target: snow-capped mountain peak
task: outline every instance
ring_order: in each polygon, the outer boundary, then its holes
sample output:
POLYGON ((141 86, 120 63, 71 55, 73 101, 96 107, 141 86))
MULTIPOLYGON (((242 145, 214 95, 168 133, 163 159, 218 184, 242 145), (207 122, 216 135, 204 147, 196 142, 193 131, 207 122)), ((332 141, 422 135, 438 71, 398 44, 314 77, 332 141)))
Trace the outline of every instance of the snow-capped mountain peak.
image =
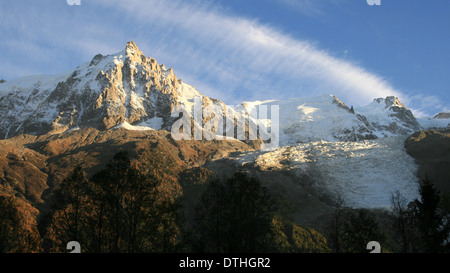
POLYGON ((397 97, 393 96, 389 96, 385 98, 377 98, 373 101, 383 105, 384 102, 385 109, 386 109, 392 106, 396 106, 406 108, 400 101, 397 97))
MULTIPOLYGON (((151 57, 146 57, 134 42, 128 42, 123 50, 115 54, 107 55, 98 54, 89 61, 69 73, 53 76, 34 76, 6 82, 0 84, 0 138, 10 137, 22 133, 34 134, 59 133, 75 128, 92 127, 104 130, 119 126, 140 129, 147 127, 170 130, 175 118, 170 115, 178 105, 184 105, 188 110, 193 108, 194 98, 199 97, 204 105, 213 104, 222 108, 224 114, 226 105, 221 101, 204 96, 192 86, 183 82, 176 77, 172 68, 168 69, 151 57)), ((411 112, 395 97, 378 98, 366 106, 357 108, 349 107, 336 96, 330 94, 308 98, 247 102, 242 104, 249 112, 254 107, 278 105, 280 113, 279 134, 280 145, 288 145, 313 141, 354 141, 381 138, 388 136, 409 134, 421 128, 411 112)), ((203 123, 212 118, 203 116, 203 123)), ((235 115, 240 114, 233 110, 235 115)))
POLYGON ((41 76, 29 77, 6 82, 0 85, 0 138, 8 137, 23 133, 34 134, 59 133, 74 128, 93 127, 101 129, 108 129, 126 122, 133 125, 138 123, 157 124, 166 129, 170 124, 171 118, 170 113, 174 106, 187 100, 194 95, 202 96, 192 86, 185 84, 178 80, 172 69, 167 69, 153 58, 147 57, 142 53, 134 42, 128 42, 124 50, 118 53, 106 56, 98 54, 89 62, 78 67, 72 72, 56 76, 41 76), (158 118, 158 122, 151 121, 158 118))
POLYGON ((435 129, 450 128, 450 112, 441 112, 436 114, 432 117, 422 117, 417 119, 421 127, 421 129, 435 129))
POLYGON ((333 95, 323 95, 319 96, 306 98, 297 98, 285 100, 278 100, 247 102, 243 105, 252 108, 258 105, 279 105, 280 113, 280 140, 281 145, 290 145, 314 141, 355 141, 382 138, 388 136, 405 135, 419 129, 419 125, 411 112, 395 97, 380 98, 376 99, 370 104, 364 107, 357 108, 349 107, 337 97, 333 95))
POLYGON ((450 112, 441 112, 433 116, 434 119, 450 119, 450 112))
POLYGON ((369 123, 375 130, 376 137, 382 137, 394 135, 404 135, 412 133, 420 129, 419 124, 411 111, 404 106, 397 97, 391 96, 384 98, 378 98, 368 105, 356 108, 354 112, 365 117, 369 123))

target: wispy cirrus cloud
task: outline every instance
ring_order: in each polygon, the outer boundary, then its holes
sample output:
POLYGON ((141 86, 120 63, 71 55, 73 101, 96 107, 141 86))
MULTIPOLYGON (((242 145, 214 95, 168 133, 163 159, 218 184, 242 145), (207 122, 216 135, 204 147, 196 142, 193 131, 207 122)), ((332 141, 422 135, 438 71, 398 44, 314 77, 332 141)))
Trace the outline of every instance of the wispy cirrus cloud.
MULTIPOLYGON (((204 5, 198 2, 166 1, 112 1, 102 1, 103 5, 116 7, 122 9, 142 26, 148 26, 148 33, 160 38, 163 32, 166 38, 165 43, 158 42, 154 43, 150 36, 143 39, 150 52, 157 51, 165 59, 176 65, 176 71, 180 71, 194 82, 205 80, 210 82, 210 87, 214 85, 224 93, 234 93, 238 99, 242 99, 242 91, 246 92, 244 99, 267 99, 277 97, 296 97, 321 93, 332 93, 353 104, 369 103, 373 98, 390 95, 403 96, 401 92, 395 89, 381 77, 372 73, 357 65, 337 58, 308 42, 295 39, 270 26, 262 24, 257 21, 227 14, 214 7, 204 5), (149 29, 157 29, 156 33, 149 29)), ((305 5, 308 5, 309 1, 299 1, 305 5)), ((142 37, 146 33, 140 33, 142 37)))
MULTIPOLYGON (((336 95, 346 103, 355 106, 368 104, 373 98, 393 95, 422 109, 419 101, 429 97, 409 96, 394 88, 387 80, 355 63, 336 57, 327 50, 319 48, 313 43, 295 38, 274 27, 250 18, 237 16, 219 6, 199 1, 180 1, 99 0, 94 2, 83 2, 80 10, 68 9, 62 11, 46 10, 44 15, 26 10, 20 17, 21 26, 15 26, 15 32, 20 33, 20 37, 9 36, 9 46, 5 41, 0 47, 12 48, 16 46, 30 47, 36 56, 44 54, 49 56, 52 61, 57 60, 61 63, 61 56, 70 52, 83 60, 71 60, 72 63, 80 64, 87 61, 97 53, 108 54, 120 51, 128 40, 134 40, 146 55, 154 57, 161 63, 174 67, 175 73, 185 81, 197 87, 201 93, 221 99, 230 104, 236 104, 246 100, 281 99, 296 97, 311 96, 327 93, 336 95), (49 54, 49 43, 53 48, 54 55, 49 54), (32 24, 34 20, 40 20, 40 25, 32 24), (20 40, 28 35, 26 41, 20 40)), ((306 0, 283 0, 285 5, 293 5, 307 13, 319 15, 322 11, 321 6, 314 1, 306 0)), ((0 19, 2 23, 13 19, 11 14, 8 18, 0 19)), ((41 55, 40 61, 45 61, 41 55)))

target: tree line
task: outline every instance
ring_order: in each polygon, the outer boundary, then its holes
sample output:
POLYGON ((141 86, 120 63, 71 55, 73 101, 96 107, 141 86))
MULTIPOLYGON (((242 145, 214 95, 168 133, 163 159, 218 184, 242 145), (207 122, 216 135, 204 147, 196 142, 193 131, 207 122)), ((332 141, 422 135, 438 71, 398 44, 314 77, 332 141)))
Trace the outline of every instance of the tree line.
POLYGON ((333 213, 325 220, 326 226, 320 230, 298 225, 281 215, 273 198, 259 180, 244 172, 237 172, 227 179, 212 177, 204 186, 195 206, 193 223, 186 225, 183 197, 173 198, 158 191, 162 181, 154 176, 151 171, 142 170, 130 160, 126 152, 118 152, 105 167, 90 178, 86 177, 81 167, 77 167, 58 186, 51 199, 51 213, 45 226, 38 231, 36 223, 31 223, 24 218, 17 199, 11 196, 0 196, 0 252, 36 252, 67 253, 66 244, 72 240, 80 243, 82 252, 91 253, 161 253, 178 252, 255 253, 262 252, 283 253, 368 252, 366 246, 369 241, 380 241, 384 252, 449 252, 450 202, 448 196, 443 199, 428 178, 423 181, 420 192, 421 198, 409 203, 397 191, 392 197, 392 209, 387 212, 376 212, 366 209, 352 209, 344 206, 342 200, 337 202, 333 213))
POLYGON ((341 199, 336 202, 335 209, 328 226, 328 236, 330 246, 334 252, 367 252, 366 247, 367 242, 374 240, 379 241, 385 252, 408 253, 450 253, 450 193, 441 195, 429 178, 425 177, 420 183, 420 197, 410 202, 397 190, 391 196, 391 208, 387 211, 381 211, 365 209, 350 209, 344 206, 345 201, 341 199))

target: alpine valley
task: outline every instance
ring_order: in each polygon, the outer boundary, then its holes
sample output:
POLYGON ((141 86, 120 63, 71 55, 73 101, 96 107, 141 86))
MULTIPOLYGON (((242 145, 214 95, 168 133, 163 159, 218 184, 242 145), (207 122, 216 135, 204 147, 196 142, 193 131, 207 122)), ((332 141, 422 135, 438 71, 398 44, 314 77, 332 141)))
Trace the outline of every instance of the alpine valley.
MULTIPOLYGON (((225 116, 226 104, 218 99, 203 95, 192 86, 177 78, 173 70, 144 55, 134 42, 128 42, 124 50, 116 54, 94 56, 92 60, 65 74, 36 76, 4 81, 0 85, 0 190, 0 195, 14 195, 35 222, 43 221, 42 217, 50 208, 48 201, 55 188, 77 166, 81 166, 88 177, 106 165, 116 152, 125 150, 137 164, 149 164, 166 185, 160 189, 172 197, 183 196, 188 220, 199 194, 193 186, 213 175, 227 177, 239 170, 255 175, 277 200, 285 216, 300 225, 319 226, 324 216, 332 212, 336 199, 342 198, 348 206, 356 208, 383 208, 391 206, 391 195, 398 190, 410 201, 419 196, 419 181, 425 175, 429 176, 441 192, 450 192, 450 113, 439 113, 429 118, 417 118, 396 97, 376 98, 363 107, 350 107, 333 95, 328 95, 280 100, 243 102, 241 107, 249 111, 264 106, 279 106, 278 148, 265 149, 265 139, 252 140, 229 137, 219 140, 175 140, 171 133, 172 125, 180 118, 171 114, 180 106, 192 109, 195 98, 200 98, 204 105, 218 105, 225 116)), ((213 116, 203 115, 200 119, 190 116, 192 128, 202 128, 213 116)), ((233 108, 233 115, 245 115, 233 108)), ((263 123, 270 132, 272 123, 263 123)))

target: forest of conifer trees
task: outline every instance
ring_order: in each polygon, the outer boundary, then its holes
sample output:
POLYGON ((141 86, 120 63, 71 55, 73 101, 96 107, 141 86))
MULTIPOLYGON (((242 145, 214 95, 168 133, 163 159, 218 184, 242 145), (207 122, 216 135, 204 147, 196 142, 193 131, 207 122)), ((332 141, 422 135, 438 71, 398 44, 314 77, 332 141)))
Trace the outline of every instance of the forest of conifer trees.
POLYGON ((52 192, 50 209, 37 221, 32 221, 25 204, 15 196, 4 194, 0 195, 0 253, 23 252, 67 253, 67 242, 79 241, 82 253, 304 253, 368 253, 366 246, 369 241, 378 241, 382 247, 382 252, 399 252, 403 253, 418 252, 449 252, 450 210, 450 195, 441 195, 427 177, 421 182, 420 199, 407 203, 399 191, 392 195, 392 209, 386 210, 354 209, 346 207, 342 200, 336 202, 333 215, 324 220, 324 225, 320 229, 296 224, 281 213, 270 193, 257 178, 243 172, 236 172, 230 178, 210 177, 202 186, 194 207, 189 210, 194 212, 191 221, 187 221, 185 196, 181 195, 175 198, 161 191, 162 180, 148 170, 143 170, 130 160, 126 152, 118 152, 106 166, 91 177, 86 176, 81 166, 75 168, 52 192))

